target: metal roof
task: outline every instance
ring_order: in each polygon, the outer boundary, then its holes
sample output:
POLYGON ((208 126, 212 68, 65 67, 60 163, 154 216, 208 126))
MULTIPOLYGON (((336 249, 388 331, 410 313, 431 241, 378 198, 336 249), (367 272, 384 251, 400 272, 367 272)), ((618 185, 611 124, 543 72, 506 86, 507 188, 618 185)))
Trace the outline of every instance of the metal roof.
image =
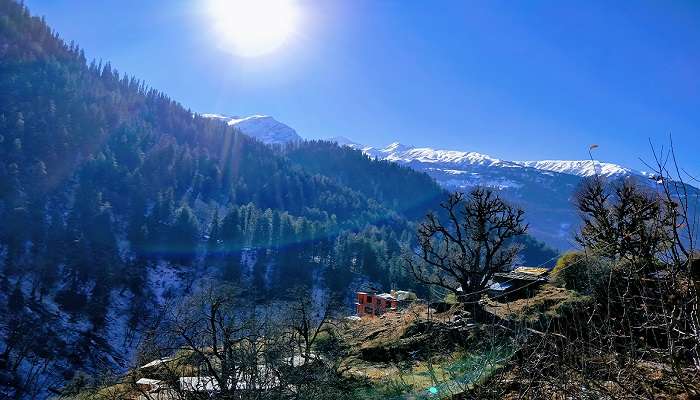
POLYGON ((515 268, 512 272, 516 273, 520 273, 529 274, 537 276, 541 276, 546 274, 550 272, 548 268, 534 267, 529 267, 522 266, 515 268))
POLYGON ((492 284, 489 287, 490 290, 497 291, 506 291, 512 287, 512 283, 504 282, 499 283, 497 282, 492 284))
POLYGON ((544 279, 539 276, 535 275, 526 273, 512 272, 506 272, 502 273, 495 273, 493 276, 496 278, 509 279, 507 280, 536 281, 542 279, 544 279))
POLYGON ((140 378, 136 383, 136 384, 143 385, 158 385, 162 383, 162 381, 161 380, 146 378, 140 378))
POLYGON ((154 367, 168 362, 173 360, 175 358, 171 357, 165 357, 163 358, 157 359, 150 362, 138 368, 140 369, 154 367))

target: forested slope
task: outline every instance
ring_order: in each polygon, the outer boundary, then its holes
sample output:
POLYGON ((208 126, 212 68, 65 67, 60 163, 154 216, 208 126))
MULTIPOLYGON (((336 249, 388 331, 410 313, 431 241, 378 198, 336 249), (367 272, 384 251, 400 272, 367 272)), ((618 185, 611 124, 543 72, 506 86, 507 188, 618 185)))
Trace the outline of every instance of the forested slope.
POLYGON ((444 194, 428 176, 387 163, 372 161, 360 153, 325 143, 304 143, 288 149, 270 147, 239 133, 219 121, 203 118, 135 78, 118 73, 109 63, 89 63, 77 45, 65 43, 41 20, 13 0, 0 0, 0 235, 0 394, 26 393, 71 379, 77 370, 127 364, 139 334, 164 299, 190 289, 202 276, 244 284, 255 298, 282 294, 294 285, 320 285, 342 293, 352 282, 404 287, 413 284, 401 264, 400 249, 413 240, 414 222, 444 194), (169 275, 176 284, 163 283, 169 275))

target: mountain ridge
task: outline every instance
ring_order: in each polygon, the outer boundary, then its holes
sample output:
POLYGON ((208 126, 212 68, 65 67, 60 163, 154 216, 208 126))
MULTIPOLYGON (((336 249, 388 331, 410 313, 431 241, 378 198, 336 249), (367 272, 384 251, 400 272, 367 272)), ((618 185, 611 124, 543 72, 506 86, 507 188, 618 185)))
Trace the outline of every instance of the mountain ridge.
MULTIPOLYGON (((339 145, 359 150, 373 158, 404 163, 410 163, 415 161, 425 163, 445 163, 467 165, 485 165, 507 167, 528 167, 543 171, 554 172, 573 175, 581 177, 589 177, 597 174, 606 177, 618 177, 635 175, 642 176, 649 176, 644 172, 635 170, 615 163, 592 160, 569 160, 557 159, 512 161, 495 158, 487 154, 471 151, 440 149, 429 147, 418 147, 395 141, 384 147, 378 147, 365 145, 343 136, 337 136, 326 139, 339 145)), ((261 114, 255 114, 247 116, 229 116, 211 113, 203 113, 201 117, 220 120, 236 128, 246 135, 256 138, 266 144, 282 144, 304 140, 293 128, 277 120, 272 116, 261 114)))
POLYGON ((204 113, 201 117, 223 121, 228 125, 237 129, 242 133, 255 138, 267 144, 283 144, 303 140, 294 129, 270 116, 258 114, 242 117, 235 116, 231 117, 219 114, 204 113))
MULTIPOLYGON (((346 137, 337 136, 325 140, 339 146, 357 150, 369 158, 398 164, 427 174, 446 190, 466 191, 477 186, 486 186, 496 189, 503 197, 525 209, 533 236, 561 250, 575 247, 574 237, 579 221, 574 202, 575 193, 583 180, 596 174, 610 180, 633 178, 653 184, 649 179, 650 175, 618 164, 593 160, 556 160, 512 161, 500 159, 478 152, 418 147, 397 142, 381 147, 364 145, 346 137)), ((265 132, 253 132, 253 136, 265 142, 265 132)), ((266 142, 270 144, 280 144, 276 138, 266 142)))
MULTIPOLYGON (((430 147, 418 147, 395 141, 384 147, 378 147, 365 145, 343 136, 337 136, 326 139, 332 142, 361 151, 371 157, 395 162, 410 163, 415 161, 425 163, 446 163, 468 165, 485 165, 507 167, 528 167, 543 171, 554 172, 573 175, 581 177, 589 177, 597 174, 604 177, 641 176, 649 176, 644 172, 635 170, 615 163, 592 160, 569 160, 557 159, 513 161, 499 159, 480 152, 443 149, 438 149, 430 147)), ((221 120, 238 129, 244 134, 258 139, 267 144, 283 144, 291 142, 305 140, 294 129, 269 115, 255 114, 243 117, 237 116, 231 117, 219 114, 206 113, 201 115, 206 118, 221 120)))
MULTIPOLYGON (((486 186, 496 189, 504 198, 522 207, 527 213, 532 235, 562 251, 576 246, 574 237, 579 225, 579 219, 575 204, 575 196, 584 179, 597 175, 612 181, 635 179, 652 188, 658 183, 653 174, 629 168, 619 164, 594 160, 544 160, 514 161, 499 159, 480 152, 440 149, 407 145, 397 141, 383 147, 368 146, 342 136, 325 139, 340 146, 359 151, 369 158, 398 164, 427 174, 446 190, 466 191, 478 186, 486 186)), ((266 143, 265 135, 260 132, 252 132, 254 136, 266 143)), ((266 142, 270 144, 279 144, 280 140, 274 139, 266 142)), ((694 193, 699 192, 693 186, 688 185, 694 193)))
POLYGON ((525 167, 545 171, 574 175, 581 177, 588 177, 598 174, 602 176, 611 177, 633 175, 647 176, 645 172, 636 171, 618 164, 593 160, 544 160, 512 161, 499 159, 479 152, 441 149, 435 149, 431 147, 417 147, 403 144, 399 142, 394 142, 382 148, 361 145, 346 138, 342 141, 332 138, 328 140, 357 149, 374 158, 386 159, 390 161, 409 163, 414 161, 426 163, 449 163, 457 165, 483 165, 507 167, 525 167))

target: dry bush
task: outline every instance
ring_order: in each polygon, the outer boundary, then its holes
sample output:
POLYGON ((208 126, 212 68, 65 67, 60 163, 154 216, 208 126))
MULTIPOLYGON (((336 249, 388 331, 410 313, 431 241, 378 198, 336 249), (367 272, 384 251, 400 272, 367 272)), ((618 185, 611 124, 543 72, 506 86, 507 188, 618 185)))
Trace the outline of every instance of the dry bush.
POLYGON ((672 177, 668 165, 679 171, 671 150, 665 156, 656 154, 656 192, 634 186, 629 182, 613 188, 604 187, 601 178, 590 182, 578 200, 585 224, 577 239, 584 246, 582 252, 565 256, 554 272, 554 280, 563 286, 588 294, 587 301, 562 303, 556 311, 534 325, 523 319, 511 327, 514 332, 528 332, 526 341, 507 366, 495 374, 485 383, 464 394, 464 398, 544 398, 619 399, 698 398, 700 394, 700 327, 698 311, 698 291, 700 283, 694 246, 695 230, 698 226, 691 212, 697 205, 698 197, 691 194, 679 173, 672 177))

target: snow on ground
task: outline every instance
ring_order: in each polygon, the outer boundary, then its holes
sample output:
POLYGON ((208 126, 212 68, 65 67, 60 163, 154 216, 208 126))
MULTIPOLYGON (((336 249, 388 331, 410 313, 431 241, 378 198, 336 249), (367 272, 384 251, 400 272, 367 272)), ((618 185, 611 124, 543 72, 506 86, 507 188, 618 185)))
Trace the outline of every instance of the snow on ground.
POLYGON ((155 299, 158 304, 163 304, 169 295, 179 292, 183 285, 183 283, 179 276, 179 271, 168 263, 164 261, 160 261, 156 266, 148 271, 148 286, 153 292, 155 299))
POLYGON ((312 278, 311 295, 314 304, 321 308, 325 307, 327 302, 329 299, 329 290, 326 286, 323 278, 325 270, 325 267, 320 265, 313 269, 312 278))
POLYGON ((257 253, 256 249, 248 248, 244 248, 241 252, 241 280, 243 284, 249 284, 252 282, 254 266, 257 260, 257 253))
POLYGON ((440 182, 443 186, 451 188, 471 188, 479 186, 486 186, 500 190, 505 189, 513 189, 522 188, 523 185, 514 181, 505 178, 485 180, 478 177, 478 176, 471 179, 469 177, 452 179, 441 179, 440 182))

